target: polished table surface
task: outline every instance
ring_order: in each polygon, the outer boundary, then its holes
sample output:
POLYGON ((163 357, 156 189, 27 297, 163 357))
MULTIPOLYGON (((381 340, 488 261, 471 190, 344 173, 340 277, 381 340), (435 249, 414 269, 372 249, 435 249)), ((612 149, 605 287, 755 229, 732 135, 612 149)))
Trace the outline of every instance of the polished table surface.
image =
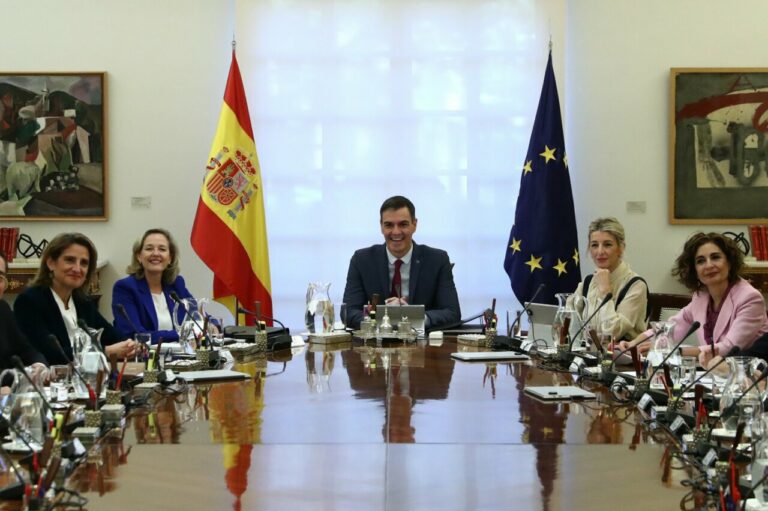
POLYGON ((538 369, 533 362, 499 363, 456 362, 449 355, 460 347, 449 339, 439 346, 419 344, 378 347, 359 343, 334 346, 313 346, 234 365, 254 377, 246 381, 192 386, 176 396, 154 396, 151 405, 131 411, 124 431, 114 430, 68 482, 90 499, 87 509, 443 509, 675 509, 688 491, 679 482, 687 476, 664 453, 669 440, 663 433, 648 429, 634 406, 617 406, 597 384, 583 384, 598 391, 599 401, 545 404, 522 393, 526 385, 573 384, 573 375, 538 369))

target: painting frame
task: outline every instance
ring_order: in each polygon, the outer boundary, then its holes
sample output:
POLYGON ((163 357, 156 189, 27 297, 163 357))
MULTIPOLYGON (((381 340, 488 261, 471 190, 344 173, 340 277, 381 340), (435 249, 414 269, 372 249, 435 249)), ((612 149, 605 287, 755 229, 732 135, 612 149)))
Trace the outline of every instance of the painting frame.
POLYGON ((669 224, 768 224, 768 117, 768 68, 670 68, 669 145, 669 224))
POLYGON ((0 221, 108 221, 109 191, 107 120, 107 73, 102 71, 57 72, 0 72, 0 221))

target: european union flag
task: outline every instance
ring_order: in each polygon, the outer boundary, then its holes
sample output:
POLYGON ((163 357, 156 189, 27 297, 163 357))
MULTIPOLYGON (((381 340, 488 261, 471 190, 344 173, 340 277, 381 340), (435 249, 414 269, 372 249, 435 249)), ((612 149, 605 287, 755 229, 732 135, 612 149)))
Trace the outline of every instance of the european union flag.
POLYGON ((573 200, 557 89, 550 51, 538 108, 522 172, 514 222, 506 249, 504 267, 510 278, 512 289, 521 304, 530 300, 540 284, 546 285, 535 301, 542 303, 556 303, 555 294, 574 291, 581 278, 579 261, 578 242, 573 200))

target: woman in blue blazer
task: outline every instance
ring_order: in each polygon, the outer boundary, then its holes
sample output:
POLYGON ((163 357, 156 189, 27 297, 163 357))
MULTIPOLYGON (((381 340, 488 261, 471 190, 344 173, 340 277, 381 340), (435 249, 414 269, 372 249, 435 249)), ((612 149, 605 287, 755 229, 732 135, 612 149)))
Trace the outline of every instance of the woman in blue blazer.
POLYGON ((115 327, 126 336, 132 336, 136 333, 150 333, 154 344, 161 338, 165 341, 178 341, 178 335, 173 326, 172 316, 175 302, 171 296, 174 292, 181 299, 193 297, 185 287, 184 279, 179 275, 179 263, 178 246, 169 232, 156 227, 145 232, 141 239, 134 243, 131 263, 127 269, 128 276, 116 282, 113 289, 112 304, 115 327))

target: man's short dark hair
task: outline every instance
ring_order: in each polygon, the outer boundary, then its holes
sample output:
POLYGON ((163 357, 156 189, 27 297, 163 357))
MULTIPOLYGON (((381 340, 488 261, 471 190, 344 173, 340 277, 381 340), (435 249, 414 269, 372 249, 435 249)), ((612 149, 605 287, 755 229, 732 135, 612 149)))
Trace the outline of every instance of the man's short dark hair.
POLYGON ((416 220, 415 211, 415 207, 413 203, 407 198, 403 196, 394 196, 385 200, 381 206, 380 211, 380 222, 382 217, 385 210, 397 210, 406 207, 409 211, 412 220, 416 220))

